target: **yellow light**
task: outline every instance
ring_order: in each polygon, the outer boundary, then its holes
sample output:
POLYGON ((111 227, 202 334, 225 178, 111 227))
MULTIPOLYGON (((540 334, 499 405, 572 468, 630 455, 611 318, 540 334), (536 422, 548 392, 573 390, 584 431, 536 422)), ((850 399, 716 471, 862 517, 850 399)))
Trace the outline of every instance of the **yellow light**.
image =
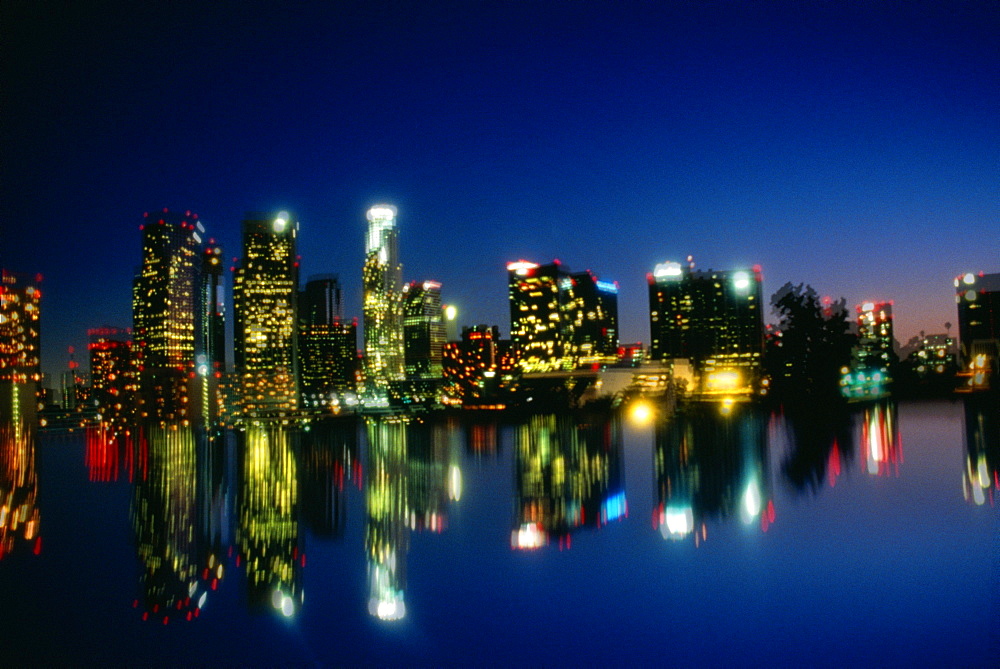
POLYGON ((706 382, 706 388, 710 391, 728 391, 738 389, 741 380, 739 372, 735 370, 721 370, 708 374, 706 382))
POLYGON ((653 409, 648 403, 640 401, 635 403, 630 407, 629 416, 632 421, 638 425, 645 425, 653 418, 653 409))

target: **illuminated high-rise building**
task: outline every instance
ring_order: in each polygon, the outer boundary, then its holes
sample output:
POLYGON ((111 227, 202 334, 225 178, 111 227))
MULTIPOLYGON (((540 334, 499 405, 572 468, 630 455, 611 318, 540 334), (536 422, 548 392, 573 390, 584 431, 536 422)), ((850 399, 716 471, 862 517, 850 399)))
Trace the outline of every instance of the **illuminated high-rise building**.
POLYGON ((500 340, 499 326, 487 326, 486 324, 463 328, 461 340, 446 344, 443 356, 443 372, 446 393, 451 403, 460 403, 466 406, 487 406, 501 409, 503 392, 511 381, 516 365, 510 340, 500 340))
POLYGON ((366 239, 366 257, 363 270, 364 362, 365 388, 362 400, 367 407, 383 407, 388 405, 390 384, 405 378, 403 336, 401 309, 402 268, 398 258, 398 231, 396 225, 396 208, 389 205, 377 205, 367 211, 368 231, 366 239))
POLYGON ((243 223, 243 256, 234 274, 235 364, 240 404, 245 415, 280 414, 295 411, 299 407, 297 337, 298 260, 296 253, 297 223, 284 211, 276 215, 250 214, 243 223))
POLYGON ((342 321, 342 309, 341 288, 336 275, 319 275, 310 277, 304 290, 300 292, 298 309, 299 331, 300 385, 303 407, 329 408, 338 394, 355 388, 358 358, 357 353, 357 321, 347 322, 342 321))
POLYGON ((138 367, 140 415, 163 419, 190 418, 188 374, 193 371, 196 342, 195 328, 198 309, 198 291, 201 266, 198 257, 205 231, 196 214, 172 212, 165 208, 159 212, 146 212, 142 226, 142 263, 137 272, 133 284, 133 350, 138 367))
POLYGON ((135 364, 132 355, 131 330, 109 327, 88 329, 88 344, 92 397, 103 420, 112 426, 114 432, 128 429, 134 415, 137 387, 135 364))
POLYGON ((41 275, 30 276, 0 270, 0 420, 22 419, 33 422, 36 415, 41 387, 40 348, 40 289, 41 275))
POLYGON ((956 298, 958 312, 961 365, 963 377, 968 376, 968 386, 983 387, 990 385, 990 376, 995 380, 1000 372, 1000 273, 980 274, 967 273, 955 278, 956 298))
POLYGON ((412 282, 403 287, 402 304, 405 372, 408 379, 440 379, 442 368, 442 353, 445 342, 445 327, 441 299, 441 284, 434 281, 412 282))
POLYGON ((570 337, 564 325, 564 314, 569 300, 568 291, 572 284, 568 269, 563 267, 558 261, 545 265, 520 260, 507 265, 510 309, 510 329, 511 339, 516 352, 520 369, 524 372, 548 372, 569 369, 572 365, 570 337))
POLYGON ((894 348, 892 302, 877 302, 869 301, 856 306, 858 335, 858 348, 854 356, 858 364, 868 367, 881 367, 888 371, 894 348))
POLYGON ((572 274, 567 316, 571 324, 574 353, 577 366, 614 364, 617 360, 618 348, 618 310, 617 303, 618 287, 616 283, 601 280, 588 270, 583 272, 572 274))
POLYGON ((557 260, 547 266, 520 260, 507 265, 511 321, 511 337, 522 372, 548 372, 573 369, 582 365, 609 364, 615 362, 617 354, 617 284, 601 281, 590 271, 573 273, 557 260))
POLYGON ((764 336, 761 268, 726 271, 707 270, 701 271, 677 262, 666 262, 657 265, 648 277, 651 338, 650 358, 659 361, 687 360, 700 378, 699 391, 708 393, 746 391, 759 376, 762 361, 764 336))

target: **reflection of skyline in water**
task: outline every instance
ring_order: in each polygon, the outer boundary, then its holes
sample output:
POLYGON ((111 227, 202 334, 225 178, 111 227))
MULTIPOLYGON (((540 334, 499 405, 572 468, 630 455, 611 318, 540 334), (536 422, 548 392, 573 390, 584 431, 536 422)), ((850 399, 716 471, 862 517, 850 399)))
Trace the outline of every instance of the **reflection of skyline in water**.
POLYGON ((516 428, 514 451, 515 489, 515 521, 511 536, 511 546, 516 549, 537 549, 555 540, 562 549, 571 547, 571 534, 579 528, 589 526, 597 528, 627 515, 621 459, 621 430, 618 421, 608 416, 534 415, 516 428))
POLYGON ((0 423, 0 560, 17 549, 20 544, 30 545, 37 556, 42 548, 40 531, 41 513, 38 504, 38 475, 36 459, 36 429, 33 423, 16 419, 0 423))
POLYGON ((246 568, 248 605, 253 609, 272 607, 287 617, 294 615, 304 599, 301 581, 301 569, 306 561, 300 545, 298 472, 295 450, 298 432, 277 424, 248 425, 243 433, 238 433, 239 468, 238 527, 237 537, 239 548, 238 567, 241 563, 246 568))
POLYGON ((323 538, 342 537, 347 521, 346 485, 352 483, 360 489, 362 482, 362 467, 358 452, 358 437, 356 425, 353 421, 347 423, 324 421, 312 425, 306 434, 302 434, 301 487, 303 517, 316 536, 323 538))
POLYGON ((824 484, 832 488, 836 486, 839 478, 846 470, 846 464, 854 457, 856 446, 852 426, 852 415, 847 408, 834 406, 830 407, 817 407, 812 411, 787 414, 777 420, 783 423, 791 450, 783 458, 782 469, 786 479, 797 492, 818 492, 824 484))
POLYGON ((726 521, 737 516, 746 525, 758 523, 765 532, 776 518, 768 473, 767 429, 764 415, 753 406, 736 402, 723 413, 715 403, 693 403, 677 411, 674 416, 656 427, 654 455, 657 501, 652 522, 665 539, 681 540, 693 535, 695 546, 707 539, 707 520, 726 521))
POLYGON ((368 609, 370 614, 383 620, 398 620, 406 616, 407 555, 411 531, 443 532, 447 524, 449 503, 460 499, 462 482, 459 460, 461 442, 456 425, 399 416, 368 417, 365 421, 368 440, 367 479, 365 489, 366 511, 365 546, 368 564, 369 598, 368 609))
POLYGON ((195 609, 200 608, 198 586, 198 558, 196 530, 196 509, 197 457, 192 428, 164 427, 156 425, 141 429, 138 436, 142 458, 139 469, 142 473, 135 481, 132 514, 137 554, 141 565, 143 620, 153 616, 168 623, 171 616, 183 616, 190 620, 195 609))
POLYGON ((989 503, 991 507, 996 503, 997 489, 1000 484, 1000 402, 996 393, 986 395, 966 397, 964 404, 964 412, 966 456, 963 474, 963 492, 965 499, 977 505, 989 503))

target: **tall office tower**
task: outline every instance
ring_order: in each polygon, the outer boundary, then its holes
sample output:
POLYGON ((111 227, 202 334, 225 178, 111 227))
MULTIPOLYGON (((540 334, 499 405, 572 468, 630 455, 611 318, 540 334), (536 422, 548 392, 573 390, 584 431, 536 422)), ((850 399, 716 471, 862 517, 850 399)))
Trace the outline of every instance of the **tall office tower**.
POLYGON ((304 290, 300 292, 298 313, 299 327, 300 382, 302 407, 329 408, 337 405, 339 392, 355 389, 357 368, 357 322, 342 322, 341 288, 336 275, 317 275, 310 278, 304 290))
POLYGON ((576 366, 599 365, 613 364, 617 362, 618 350, 618 312, 617 303, 618 287, 615 282, 602 281, 588 270, 583 272, 572 274, 568 315, 571 321, 576 362, 576 366))
POLYGON ((19 420, 34 422, 37 412, 41 389, 40 348, 40 289, 41 275, 32 276, 0 270, 0 422, 19 420))
POLYGON ((441 299, 441 284, 433 281, 411 282, 403 287, 402 304, 405 372, 408 379, 440 379, 442 375, 442 353, 445 342, 445 327, 441 299))
POLYGON ((402 270, 398 257, 398 231, 396 227, 396 207, 388 205, 377 205, 367 211, 368 231, 366 242, 366 258, 363 270, 364 354, 365 389, 362 399, 365 405, 371 407, 383 407, 388 405, 390 383, 404 379, 405 373, 400 295, 402 282, 401 276, 402 270))
POLYGON ((498 407, 501 401, 501 392, 508 387, 516 364, 514 359, 510 340, 501 340, 498 326, 477 325, 463 328, 461 341, 446 343, 443 356, 443 371, 446 393, 454 403, 460 402, 467 406, 487 406, 498 407))
POLYGON ((298 406, 297 331, 298 264, 296 253, 297 223, 284 211, 276 215, 250 214, 243 223, 243 257, 234 274, 235 354, 235 372, 238 379, 240 401, 244 415, 280 414, 296 410, 298 406))
POLYGON ((133 350, 138 367, 140 415, 162 419, 189 419, 188 376, 193 369, 196 342, 195 327, 198 308, 198 290, 200 267, 198 256, 205 230, 195 214, 172 212, 165 208, 160 212, 146 212, 142 226, 142 263, 133 281, 133 350))
POLYGON ((224 264, 221 246, 216 243, 214 239, 210 239, 203 249, 201 260, 201 271, 198 284, 198 308, 196 322, 196 344, 195 353, 198 366, 205 365, 211 374, 224 372, 226 364, 225 337, 224 264))
POLYGON ((110 327, 103 327, 88 330, 88 344, 92 397, 102 417, 112 428, 116 432, 129 429, 134 414, 137 388, 136 370, 132 355, 131 330, 110 327))
POLYGON ((858 346, 855 352, 855 364, 863 368, 877 369, 888 373, 894 350, 892 302, 878 302, 868 301, 856 306, 858 335, 858 346))
POLYGON ((651 338, 651 359, 661 361, 687 359, 700 378, 700 390, 706 392, 747 391, 759 375, 762 361, 764 336, 761 273, 759 267, 729 271, 700 271, 676 262, 666 262, 657 265, 648 277, 651 338))
POLYGON ((547 372, 570 369, 572 365, 572 332, 567 326, 565 315, 570 301, 569 291, 573 287, 569 271, 557 261, 547 265, 540 265, 522 260, 507 264, 511 323, 510 330, 512 343, 519 358, 519 366, 522 372, 547 372))
POLYGON ((980 274, 967 273, 956 278, 954 282, 957 302, 962 373, 969 376, 969 384, 975 387, 987 386, 990 375, 995 379, 1000 371, 1000 273, 980 274))

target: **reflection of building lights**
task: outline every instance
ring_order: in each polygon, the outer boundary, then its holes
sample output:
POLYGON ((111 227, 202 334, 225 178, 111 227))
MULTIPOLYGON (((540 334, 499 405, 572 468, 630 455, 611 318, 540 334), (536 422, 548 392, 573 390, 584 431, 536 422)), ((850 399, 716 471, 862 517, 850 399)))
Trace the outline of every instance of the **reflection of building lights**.
POLYGON ((709 391, 730 391, 735 390, 739 387, 741 379, 738 371, 732 370, 720 370, 708 374, 706 380, 706 389, 709 391))
POLYGON ((667 507, 663 512, 661 528, 661 533, 665 538, 680 539, 690 534, 694 528, 693 509, 690 506, 686 507, 667 507))
POLYGON ((522 526, 512 532, 512 547, 522 549, 532 549, 539 548, 545 545, 547 536, 544 530, 540 527, 538 523, 528 522, 521 525, 522 526))
POLYGON ((642 402, 638 402, 633 404, 629 412, 629 416, 632 421, 633 422, 639 425, 645 425, 651 420, 653 413, 652 409, 649 404, 642 402))
POLYGON ((460 469, 457 465, 453 465, 450 467, 449 478, 449 495, 451 499, 457 501, 461 499, 462 489, 462 478, 460 469))
POLYGON ((761 508, 761 497, 759 487, 755 478, 749 482, 743 496, 743 503, 741 509, 741 517, 744 523, 748 524, 753 521, 759 516, 761 508))

